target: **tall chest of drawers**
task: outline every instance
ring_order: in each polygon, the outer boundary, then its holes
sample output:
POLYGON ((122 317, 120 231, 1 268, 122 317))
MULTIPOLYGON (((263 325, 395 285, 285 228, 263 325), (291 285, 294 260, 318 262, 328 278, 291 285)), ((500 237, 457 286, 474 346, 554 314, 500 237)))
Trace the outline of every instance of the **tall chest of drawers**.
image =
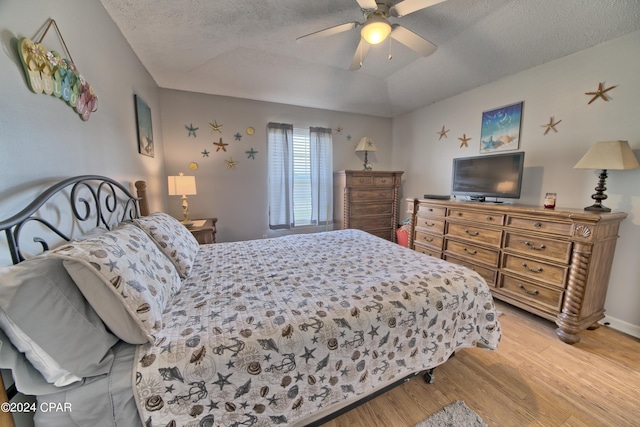
POLYGON ((394 242, 396 241, 396 225, 398 220, 399 204, 399 189, 403 172, 397 171, 359 171, 346 170, 334 172, 334 229, 342 229, 353 228, 362 230, 394 242))
POLYGON ((579 341, 579 331, 598 327, 597 321, 604 317, 604 305, 620 222, 626 217, 626 213, 597 213, 576 209, 545 209, 540 207, 416 199, 407 199, 408 211, 411 215, 411 230, 408 246, 418 251, 472 268, 485 279, 495 297, 555 322, 558 326, 556 333, 562 341, 572 344, 579 341))

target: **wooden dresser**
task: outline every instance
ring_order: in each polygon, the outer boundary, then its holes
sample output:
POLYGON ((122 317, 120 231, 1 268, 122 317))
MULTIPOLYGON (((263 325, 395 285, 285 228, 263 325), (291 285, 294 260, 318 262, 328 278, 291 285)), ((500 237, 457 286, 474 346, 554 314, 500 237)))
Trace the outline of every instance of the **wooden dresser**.
POLYGON ((562 341, 571 344, 578 342, 580 330, 598 328, 598 321, 604 317, 604 306, 620 222, 626 217, 626 213, 597 213, 576 209, 547 209, 532 206, 415 199, 407 199, 408 211, 411 215, 411 232, 409 238, 409 247, 421 252, 472 268, 486 280, 496 298, 553 321, 558 325, 557 334, 562 341))
POLYGON ((398 218, 399 189, 403 172, 393 171, 358 171, 346 170, 334 172, 334 229, 342 229, 353 228, 362 230, 394 242, 396 241, 396 229, 398 218))

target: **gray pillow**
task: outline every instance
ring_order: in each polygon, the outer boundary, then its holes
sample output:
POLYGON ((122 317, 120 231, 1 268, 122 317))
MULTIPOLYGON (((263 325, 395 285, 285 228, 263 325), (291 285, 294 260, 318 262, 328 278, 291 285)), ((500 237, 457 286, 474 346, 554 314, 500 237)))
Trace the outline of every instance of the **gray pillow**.
POLYGON ((12 331, 31 341, 36 351, 42 350, 64 369, 79 378, 104 374, 109 372, 113 359, 111 347, 118 341, 117 337, 107 331, 104 323, 88 303, 64 267, 62 260, 39 256, 14 266, 0 268, 0 308, 17 329, 12 331))

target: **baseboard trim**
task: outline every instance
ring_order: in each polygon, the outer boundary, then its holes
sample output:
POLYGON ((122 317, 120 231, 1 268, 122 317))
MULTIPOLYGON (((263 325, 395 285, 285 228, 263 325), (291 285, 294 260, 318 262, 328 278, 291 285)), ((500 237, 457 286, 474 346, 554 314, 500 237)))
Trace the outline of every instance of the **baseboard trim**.
POLYGON ((605 318, 598 322, 611 328, 640 339, 640 325, 635 325, 630 323, 607 315, 605 315, 605 318))

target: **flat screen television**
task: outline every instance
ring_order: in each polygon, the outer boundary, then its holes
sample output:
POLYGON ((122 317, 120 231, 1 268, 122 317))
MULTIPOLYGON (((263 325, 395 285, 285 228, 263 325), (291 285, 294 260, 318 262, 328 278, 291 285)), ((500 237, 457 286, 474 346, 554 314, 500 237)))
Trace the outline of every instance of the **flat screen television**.
POLYGON ((452 190, 452 195, 469 196, 471 200, 484 201, 486 197, 507 198, 519 198, 521 193, 524 159, 524 151, 508 153, 453 159, 452 190))

